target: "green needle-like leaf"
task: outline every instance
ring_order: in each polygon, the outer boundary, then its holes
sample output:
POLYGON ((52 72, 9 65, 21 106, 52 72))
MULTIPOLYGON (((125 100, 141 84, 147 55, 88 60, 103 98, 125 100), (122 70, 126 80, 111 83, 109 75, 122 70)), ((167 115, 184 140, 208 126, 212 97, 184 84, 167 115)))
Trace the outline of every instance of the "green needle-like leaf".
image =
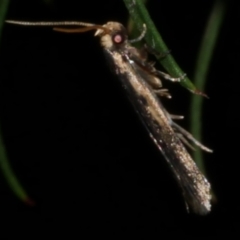
MULTIPOLYGON (((17 197, 26 203, 30 205, 34 204, 33 203, 30 199, 21 185, 17 179, 11 168, 10 164, 8 160, 7 155, 5 148, 2 134, 1 129, 1 124, 0 127, 0 167, 5 178, 12 190, 16 195, 17 197)), ((8 7, 10 1, 8 0, 0 0, 0 41, 4 22, 8 7)))
MULTIPOLYGON (((143 26, 143 24, 146 24, 147 28, 147 32, 145 36, 145 40, 148 45, 155 50, 160 53, 163 53, 168 51, 169 50, 163 40, 161 36, 155 26, 142 0, 123 0, 128 10, 131 17, 139 30, 140 31, 142 30, 143 26)), ((160 63, 172 77, 179 77, 184 75, 184 73, 177 64, 171 54, 169 54, 163 59, 161 59, 160 63)), ((201 94, 200 93, 194 85, 190 80, 190 79, 186 77, 180 82, 182 86, 183 86, 192 92, 201 94)))
MULTIPOLYGON (((214 48, 216 44, 220 29, 224 16, 226 6, 224 1, 220 0, 216 0, 209 18, 204 35, 202 40, 197 59, 195 72, 194 77, 194 83, 202 89, 204 89, 211 60, 214 52, 214 48)), ((201 119, 203 119, 202 114, 202 108, 203 98, 193 95, 191 102, 191 111, 190 109, 191 117, 191 132, 197 139, 201 141, 201 136, 202 130, 201 119)), ((194 153, 194 158, 197 164, 202 171, 205 172, 202 157, 202 152, 197 149, 194 153)))

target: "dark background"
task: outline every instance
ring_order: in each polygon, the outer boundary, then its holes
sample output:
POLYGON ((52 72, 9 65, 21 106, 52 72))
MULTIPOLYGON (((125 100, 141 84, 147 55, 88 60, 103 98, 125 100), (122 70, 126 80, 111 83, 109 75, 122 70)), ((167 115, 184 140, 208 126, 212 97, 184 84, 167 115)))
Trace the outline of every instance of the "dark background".
MULTIPOLYGON (((239 10, 233 2, 227 0, 226 14, 215 50, 208 77, 205 92, 210 96, 210 100, 204 100, 203 125, 203 143, 214 149, 214 154, 204 154, 207 174, 217 198, 209 215, 202 217, 187 213, 181 193, 164 159, 151 140, 128 101, 116 77, 111 73, 105 60, 98 39, 93 37, 93 32, 73 35, 53 32, 50 28, 24 27, 8 25, 4 28, 0 52, 0 113, 2 130, 10 162, 17 176, 31 197, 36 203, 35 207, 26 206, 16 198, 8 187, 3 176, 0 176, 0 217, 10 229, 20 225, 25 234, 36 228, 35 235, 44 234, 45 228, 57 236, 66 233, 70 236, 82 236, 82 230, 95 231, 101 236, 114 233, 118 236, 131 236, 135 239, 151 239, 165 234, 183 236, 219 236, 224 233, 231 234, 239 233, 239 149, 239 127, 238 104, 240 91, 238 87, 239 77, 238 63, 239 55, 239 23, 239 10)), ((152 18, 179 65, 192 78, 198 49, 204 29, 214 1, 152 1, 147 5, 152 18)), ((98 1, 54 1, 49 6, 42 1, 13 1, 10 6, 7 18, 16 20, 41 21, 74 20, 103 24, 110 20, 121 22, 126 25, 128 18, 128 13, 122 1, 118 0, 98 1)), ((167 108, 171 113, 185 115, 182 125, 187 129, 191 94, 178 84, 165 83, 170 89, 174 99, 166 102, 167 108)))

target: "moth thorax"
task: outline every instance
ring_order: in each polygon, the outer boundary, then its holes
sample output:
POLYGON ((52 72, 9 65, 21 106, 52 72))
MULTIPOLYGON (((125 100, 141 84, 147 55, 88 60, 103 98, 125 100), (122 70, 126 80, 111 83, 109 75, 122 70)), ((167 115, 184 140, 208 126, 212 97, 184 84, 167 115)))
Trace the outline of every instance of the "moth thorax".
POLYGON ((103 31, 105 30, 99 29, 96 31, 95 36, 100 36, 101 40, 101 44, 104 48, 111 49, 116 47, 116 48, 120 47, 127 41, 127 37, 126 30, 123 26, 123 25, 117 22, 109 22, 107 23, 102 26, 110 31, 106 32, 103 31))

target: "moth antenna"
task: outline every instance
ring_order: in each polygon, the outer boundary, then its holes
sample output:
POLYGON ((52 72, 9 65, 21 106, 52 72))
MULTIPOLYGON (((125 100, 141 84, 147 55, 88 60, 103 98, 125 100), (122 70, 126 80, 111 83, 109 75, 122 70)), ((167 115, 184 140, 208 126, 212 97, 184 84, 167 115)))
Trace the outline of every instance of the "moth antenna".
POLYGON ((75 33, 84 32, 97 29, 101 29, 105 31, 105 32, 109 32, 109 29, 100 25, 95 24, 91 23, 82 22, 70 21, 51 22, 35 22, 19 21, 11 20, 7 20, 4 22, 17 25, 30 26, 50 26, 54 27, 61 26, 82 26, 87 28, 77 28, 73 29, 61 28, 54 28, 52 29, 59 32, 70 33, 75 33))
POLYGON ((95 26, 99 26, 99 25, 91 23, 82 22, 72 21, 68 21, 50 22, 41 22, 43 21, 37 22, 19 21, 11 20, 7 20, 4 22, 17 25, 32 26, 84 26, 88 27, 95 26))

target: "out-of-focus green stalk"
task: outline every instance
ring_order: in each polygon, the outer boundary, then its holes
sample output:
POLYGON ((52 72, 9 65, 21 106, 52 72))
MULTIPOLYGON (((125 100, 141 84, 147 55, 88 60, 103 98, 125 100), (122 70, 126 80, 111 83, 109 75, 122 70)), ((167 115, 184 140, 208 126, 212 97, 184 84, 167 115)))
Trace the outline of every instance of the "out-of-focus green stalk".
MULTIPOLYGON (((0 167, 5 178, 13 192, 15 193, 17 197, 26 203, 30 205, 33 205, 33 201, 29 198, 25 191, 17 179, 11 168, 10 163, 9 163, 5 147, 1 130, 1 124, 0 127, 0 167)), ((8 6, 10 1, 8 0, 0 0, 0 41, 1 39, 2 31, 6 14, 7 12, 8 6)))
MULTIPOLYGON (((199 88, 203 90, 205 85, 210 64, 214 51, 214 47, 215 47, 220 30, 221 26, 223 20, 226 7, 225 5, 225 1, 220 0, 216 0, 214 4, 213 8, 208 20, 204 35, 203 36, 197 59, 195 71, 194 76, 194 82, 199 88)), ((202 108, 203 98, 198 96, 192 95, 190 114, 191 129, 191 133, 201 142, 202 127, 201 122, 202 124, 202 108)), ((204 165, 203 162, 202 151, 197 149, 194 153, 194 158, 201 171, 205 173, 204 165)))

